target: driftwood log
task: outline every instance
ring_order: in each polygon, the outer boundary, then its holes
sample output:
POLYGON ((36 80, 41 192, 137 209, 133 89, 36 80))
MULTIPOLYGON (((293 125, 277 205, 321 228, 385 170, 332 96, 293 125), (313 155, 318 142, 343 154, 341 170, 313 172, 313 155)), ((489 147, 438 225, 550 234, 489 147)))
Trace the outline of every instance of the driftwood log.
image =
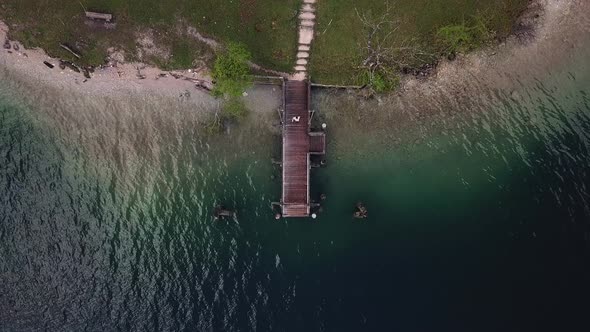
POLYGON ((81 57, 78 53, 71 49, 68 45, 62 44, 60 44, 60 47, 64 49, 72 54, 77 58, 80 59, 81 57))
POLYGON ((106 13, 102 13, 85 11, 86 21, 85 19, 85 24, 93 28, 105 28, 111 30, 116 28, 116 22, 113 21, 114 18, 112 14, 106 13))
POLYGON ((113 18, 113 15, 111 14, 106 13, 102 13, 86 11, 85 14, 87 18, 91 19, 104 21, 109 22, 111 22, 113 18))
POLYGON ((213 90, 214 87, 212 83, 208 81, 190 78, 185 78, 186 80, 191 82, 195 84, 196 88, 199 88, 209 91, 213 90))
POLYGON ((62 60, 60 60, 60 67, 61 69, 65 69, 66 67, 78 73, 82 72, 81 71, 80 68, 71 62, 62 60))

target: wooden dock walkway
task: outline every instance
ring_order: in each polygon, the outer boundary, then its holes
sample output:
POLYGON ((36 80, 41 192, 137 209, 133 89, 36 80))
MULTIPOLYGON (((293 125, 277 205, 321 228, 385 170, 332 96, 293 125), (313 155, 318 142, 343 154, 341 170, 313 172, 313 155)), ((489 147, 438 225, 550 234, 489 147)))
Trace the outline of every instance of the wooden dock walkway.
POLYGON ((325 137, 323 132, 310 133, 310 125, 311 121, 309 108, 310 100, 310 85, 308 81, 301 81, 287 80, 284 86, 284 108, 282 120, 282 143, 283 147, 282 156, 282 197, 281 204, 283 217, 306 217, 310 215, 310 154, 323 154, 325 150, 325 137))

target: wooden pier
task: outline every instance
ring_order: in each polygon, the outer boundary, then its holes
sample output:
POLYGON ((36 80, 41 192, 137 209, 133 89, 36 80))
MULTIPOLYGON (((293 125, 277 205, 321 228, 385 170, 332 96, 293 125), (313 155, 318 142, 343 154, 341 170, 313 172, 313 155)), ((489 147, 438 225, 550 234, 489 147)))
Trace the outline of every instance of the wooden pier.
POLYGON ((311 204, 310 197, 310 171, 311 167, 310 154, 321 155, 325 154, 325 136, 323 132, 311 132, 311 113, 309 109, 310 101, 310 85, 308 81, 287 80, 283 86, 283 99, 284 107, 282 117, 282 196, 281 205, 283 217, 309 217, 311 204))

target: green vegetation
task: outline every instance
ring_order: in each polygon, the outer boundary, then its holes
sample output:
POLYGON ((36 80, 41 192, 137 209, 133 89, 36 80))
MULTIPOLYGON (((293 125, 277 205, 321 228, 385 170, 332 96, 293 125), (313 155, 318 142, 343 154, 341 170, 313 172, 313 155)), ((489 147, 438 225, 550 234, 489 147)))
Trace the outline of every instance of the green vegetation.
POLYGON ((172 48, 172 55, 169 62, 167 66, 173 69, 182 68, 190 68, 192 65, 195 58, 195 55, 191 46, 187 41, 183 40, 178 40, 173 43, 172 48))
POLYGON ((467 49, 472 47, 474 39, 468 28, 463 24, 459 25, 453 25, 447 26, 440 28, 437 35, 441 38, 442 42, 448 45, 447 48, 450 53, 467 49))
MULTIPOLYGON (((59 47, 59 43, 66 43, 82 54, 81 65, 96 65, 102 63, 109 47, 123 50, 128 60, 140 60, 157 65, 165 69, 174 69, 205 65, 214 69, 219 85, 218 93, 235 95, 243 87, 242 68, 223 68, 229 54, 218 55, 223 60, 214 66, 216 51, 188 32, 188 27, 194 27, 206 37, 211 37, 225 45, 240 43, 250 53, 253 62, 274 70, 291 71, 295 61, 297 33, 297 16, 302 0, 14 0, 3 0, 0 6, 0 17, 10 25, 12 38, 23 41, 27 47, 40 46, 52 55, 74 61, 73 56, 59 47), (115 14, 117 29, 111 30, 85 24, 84 9, 115 14), (141 41, 147 34, 157 49, 146 52, 141 41)), ((527 7, 527 0, 322 0, 317 3, 318 21, 310 65, 310 74, 314 81, 329 84, 367 84, 375 91, 385 91, 395 88, 399 79, 399 73, 419 70, 426 65, 435 63, 441 56, 473 50, 493 40, 505 38, 511 31, 517 16, 527 7)))
POLYGON ((231 97, 224 102, 223 110, 222 115, 228 119, 237 120, 244 118, 248 114, 248 110, 240 97, 231 97))
POLYGON ((438 36, 443 47, 443 52, 450 54, 458 52, 468 52, 490 41, 493 36, 493 31, 490 30, 482 15, 478 15, 474 17, 474 25, 468 26, 464 23, 457 25, 451 25, 440 28, 438 32, 438 36))
POLYGON ((394 90, 398 87, 400 80, 399 74, 390 72, 384 73, 378 70, 374 71, 368 69, 360 73, 360 77, 355 78, 354 81, 361 86, 366 86, 374 92, 378 93, 382 93, 394 90))
POLYGON ((222 54, 218 55, 213 67, 212 75, 215 82, 215 89, 213 93, 218 96, 226 95, 232 97, 240 96, 244 90, 250 85, 250 71, 248 63, 251 59, 251 55, 242 45, 235 43, 229 43, 226 51, 222 54))
POLYGON ((516 19, 528 4, 528 0, 328 0, 322 0, 317 3, 318 22, 316 38, 313 47, 310 72, 313 80, 329 84, 365 84, 370 76, 375 90, 381 89, 382 81, 395 83, 396 77, 400 71, 419 69, 428 64, 436 62, 440 57, 453 52, 465 52, 480 46, 495 38, 504 38, 509 34, 516 19))
POLYGON ((378 72, 374 74, 371 81, 369 81, 370 86, 378 93, 389 91, 395 89, 399 83, 399 76, 394 74, 390 75, 385 75, 378 72))
POLYGON ((216 115, 209 127, 209 132, 215 132, 221 130, 224 122, 231 121, 236 121, 245 117, 249 113, 240 96, 251 83, 248 61, 252 58, 250 54, 243 45, 231 42, 223 53, 218 55, 213 66, 212 75, 215 81, 215 87, 212 93, 216 96, 221 96, 225 97, 221 115, 216 115))
POLYGON ((42 47, 52 55, 75 61, 71 55, 59 47, 59 43, 67 43, 82 53, 81 64, 101 65, 107 53, 107 48, 112 47, 124 50, 128 58, 134 59, 138 54, 138 32, 152 30, 157 47, 170 51, 171 57, 152 55, 141 59, 168 68, 186 67, 197 61, 203 61, 210 65, 212 50, 187 34, 185 27, 194 26, 198 31, 223 43, 239 42, 245 45, 252 55, 253 61, 263 66, 288 71, 295 61, 296 47, 296 15, 300 0, 136 0, 2 0, 0 7, 0 18, 10 25, 12 38, 23 41, 27 47, 42 47), (114 31, 84 24, 84 9, 114 14, 118 26, 114 31))

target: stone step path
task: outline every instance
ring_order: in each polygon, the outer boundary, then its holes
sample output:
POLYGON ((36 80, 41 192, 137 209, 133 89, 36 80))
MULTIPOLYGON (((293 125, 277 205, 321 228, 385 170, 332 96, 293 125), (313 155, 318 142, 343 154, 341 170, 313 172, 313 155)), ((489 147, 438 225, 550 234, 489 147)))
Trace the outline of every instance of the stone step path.
POLYGON ((296 65, 294 68, 294 74, 291 75, 290 79, 302 81, 308 78, 307 66, 309 61, 312 40, 314 39, 315 29, 316 10, 315 5, 317 0, 304 0, 299 16, 298 33, 298 49, 296 65))

